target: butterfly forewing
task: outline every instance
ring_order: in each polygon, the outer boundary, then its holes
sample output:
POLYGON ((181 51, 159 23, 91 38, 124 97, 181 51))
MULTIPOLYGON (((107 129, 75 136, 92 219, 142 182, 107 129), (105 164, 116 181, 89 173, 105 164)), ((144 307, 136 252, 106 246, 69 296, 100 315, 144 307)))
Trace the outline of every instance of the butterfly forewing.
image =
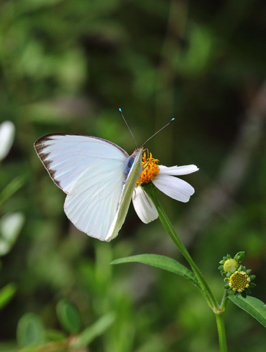
POLYGON ((98 138, 78 135, 51 134, 43 137, 36 141, 34 145, 36 152, 53 180, 65 193, 69 193, 73 185, 76 181, 88 167, 96 163, 100 159, 111 159, 125 161, 128 155, 122 148, 106 140, 98 138))

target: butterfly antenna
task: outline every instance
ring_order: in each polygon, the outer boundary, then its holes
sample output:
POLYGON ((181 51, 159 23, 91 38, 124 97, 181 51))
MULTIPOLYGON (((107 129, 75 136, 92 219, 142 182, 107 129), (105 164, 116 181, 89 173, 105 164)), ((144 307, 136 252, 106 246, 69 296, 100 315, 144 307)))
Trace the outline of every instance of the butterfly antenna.
POLYGON ((119 108, 119 111, 127 127, 131 134, 137 148, 138 148, 138 146, 136 142, 135 138, 126 120, 122 112, 122 110, 123 109, 119 108))
POLYGON ((171 122, 169 122, 159 130, 146 140, 142 145, 143 146, 152 138, 165 128, 171 124, 175 119, 176 118, 173 118, 169 121, 171 122))

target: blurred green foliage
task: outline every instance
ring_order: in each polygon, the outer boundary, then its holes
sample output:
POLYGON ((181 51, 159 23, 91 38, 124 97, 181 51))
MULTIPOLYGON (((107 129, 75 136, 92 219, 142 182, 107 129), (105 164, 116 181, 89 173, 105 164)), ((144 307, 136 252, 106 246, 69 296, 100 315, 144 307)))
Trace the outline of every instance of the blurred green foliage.
MULTIPOLYGON (((173 351, 196 352, 201 351, 218 352, 218 345, 214 318, 195 287, 181 278, 174 278, 173 274, 139 264, 126 264, 122 266, 109 266, 112 260, 130 255, 152 253, 170 256, 182 260, 158 221, 144 226, 131 209, 117 239, 109 243, 102 243, 81 233, 70 224, 63 211, 64 194, 50 180, 33 149, 33 142, 44 134, 58 132, 93 135, 108 139, 131 153, 135 146, 118 112, 121 107, 138 143, 142 143, 174 116, 177 121, 147 143, 147 148, 165 165, 197 164, 201 171, 184 178, 195 187, 196 193, 188 204, 180 204, 161 195, 161 199, 170 218, 175 223, 191 254, 209 280, 217 296, 222 295, 223 282, 217 269, 221 257, 242 250, 246 252, 245 264, 257 277, 254 295, 265 302, 265 249, 266 245, 265 226, 266 167, 265 120, 266 115, 264 87, 266 74, 266 4, 263 0, 213 1, 208 0, 194 1, 102 0, 3 0, 0 4, 0 122, 8 120, 14 122, 16 129, 15 140, 10 152, 0 165, 0 194, 9 192, 12 179, 16 186, 1 204, 1 218, 17 213, 23 214, 25 222, 16 240, 2 259, 0 289, 14 285, 8 301, 0 312, 0 351, 16 350, 16 330, 19 319, 27 314, 37 317, 46 329, 59 329, 55 306, 62 299, 73 301, 79 309, 84 327, 90 326, 107 314, 114 311, 116 319, 106 331, 91 342, 89 350, 97 352, 169 352, 173 351), (217 184, 219 192, 209 192, 217 184)), ((262 326, 231 303, 225 315, 229 349, 236 352, 261 352, 265 350, 266 336, 262 326)))
POLYGON ((31 313, 27 313, 20 318, 17 329, 17 341, 23 352, 44 351, 64 351, 71 350, 82 351, 99 335, 103 334, 115 320, 115 315, 112 313, 107 314, 99 319, 96 323, 86 328, 79 334, 78 333, 81 328, 81 316, 79 310, 72 301, 62 300, 57 305, 57 316, 63 329, 69 333, 69 336, 57 330, 45 330, 42 320, 35 314, 31 313))

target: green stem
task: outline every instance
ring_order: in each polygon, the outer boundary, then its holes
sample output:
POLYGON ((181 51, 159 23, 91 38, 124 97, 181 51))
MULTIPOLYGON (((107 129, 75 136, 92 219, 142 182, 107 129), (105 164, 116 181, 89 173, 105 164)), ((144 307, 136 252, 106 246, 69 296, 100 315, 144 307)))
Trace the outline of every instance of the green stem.
POLYGON ((152 200, 158 212, 161 221, 165 229, 172 239, 178 248, 190 265, 194 273, 198 280, 200 287, 202 293, 206 300, 208 304, 215 314, 219 314, 220 312, 219 305, 206 281, 198 267, 193 260, 186 249, 182 242, 179 238, 175 231, 175 230, 163 209, 156 196, 156 190, 155 186, 151 183, 144 186, 145 190, 149 196, 152 200))
POLYGON ((216 318, 216 319, 218 334, 220 348, 220 352, 227 352, 226 336, 224 323, 223 314, 223 313, 219 314, 215 314, 216 318))
POLYGON ((150 183, 144 186, 145 190, 149 196, 152 200, 158 212, 159 217, 165 229, 172 239, 178 248, 190 265, 199 283, 201 291, 211 309, 212 309, 216 317, 216 319, 220 348, 220 352, 227 352, 226 338, 224 322, 223 317, 223 312, 227 303, 228 299, 227 295, 227 291, 225 291, 220 307, 198 266, 195 263, 180 239, 176 233, 174 228, 171 223, 163 209, 156 196, 156 189, 154 185, 150 183))
POLYGON ((226 305, 228 301, 228 292, 225 288, 224 293, 220 306, 220 311, 223 312, 225 311, 226 305))

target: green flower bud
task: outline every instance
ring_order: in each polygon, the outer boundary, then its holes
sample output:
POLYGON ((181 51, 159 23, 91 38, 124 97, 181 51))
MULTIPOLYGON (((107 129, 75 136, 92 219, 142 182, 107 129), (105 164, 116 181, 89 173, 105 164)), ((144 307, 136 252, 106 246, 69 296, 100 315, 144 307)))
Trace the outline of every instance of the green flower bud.
POLYGON ((234 259, 228 259, 224 262, 223 266, 224 272, 227 273, 233 272, 237 270, 239 266, 239 263, 234 259))

